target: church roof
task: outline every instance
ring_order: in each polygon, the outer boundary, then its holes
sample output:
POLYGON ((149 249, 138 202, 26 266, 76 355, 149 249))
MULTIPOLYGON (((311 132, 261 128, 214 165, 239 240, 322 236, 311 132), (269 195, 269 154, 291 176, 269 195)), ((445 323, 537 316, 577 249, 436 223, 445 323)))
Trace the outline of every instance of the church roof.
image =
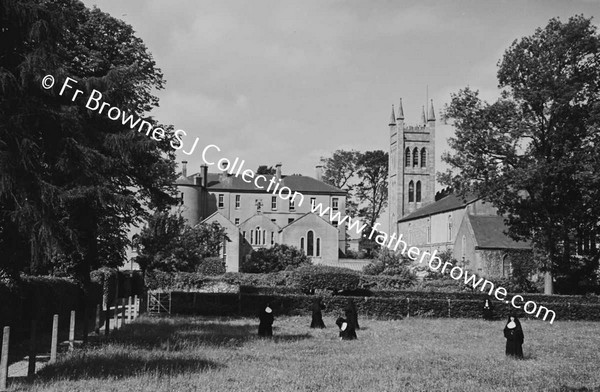
POLYGON ((513 240, 504 233, 507 229, 502 216, 480 215, 469 215, 468 217, 472 226, 478 248, 490 248, 497 249, 501 248, 518 249, 531 249, 531 244, 528 242, 520 241, 518 242, 513 240))
POLYGON ((419 218, 463 208, 479 198, 475 194, 466 194, 464 199, 453 193, 433 203, 419 209, 400 219, 398 222, 403 222, 413 220, 419 218))
MULTIPOLYGON (((274 175, 264 175, 266 182, 262 178, 260 184, 264 186, 264 190, 255 186, 253 178, 250 183, 243 180, 241 175, 239 176, 232 175, 224 177, 217 173, 208 173, 207 187, 209 191, 255 192, 260 193, 272 193, 275 187, 271 185, 271 191, 267 192, 266 189, 274 175)), ((278 190, 284 186, 290 188, 292 192, 299 192, 303 194, 319 194, 346 195, 346 191, 340 189, 308 176, 296 175, 282 175, 278 190)), ((187 177, 194 178, 196 174, 187 177)))

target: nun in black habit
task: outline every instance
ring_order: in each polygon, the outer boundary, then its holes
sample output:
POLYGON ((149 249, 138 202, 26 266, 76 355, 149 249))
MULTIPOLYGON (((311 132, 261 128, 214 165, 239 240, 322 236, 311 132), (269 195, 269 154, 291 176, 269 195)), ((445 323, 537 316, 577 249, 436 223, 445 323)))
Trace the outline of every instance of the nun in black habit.
POLYGON ((493 306, 492 302, 490 298, 487 298, 484 302, 482 310, 484 320, 492 320, 494 319, 493 306))
POLYGON ((310 328, 326 328, 322 318, 322 311, 326 306, 322 303, 322 299, 319 297, 315 298, 311 307, 312 313, 312 319, 311 323, 310 328))
POLYGON ((513 356, 517 358, 522 359, 523 355, 522 345, 524 341, 524 336, 522 328, 520 322, 516 316, 512 315, 508 318, 507 324, 504 329, 504 335, 506 339, 506 356, 513 356))
POLYGON ((271 308, 270 309, 270 304, 267 304, 261 311, 259 314, 259 319, 260 321, 258 329, 258 335, 262 337, 273 337, 272 327, 274 320, 273 312, 271 308))
POLYGON ((348 298, 346 307, 345 307, 344 311, 345 313, 345 317, 348 322, 353 324, 354 329, 358 330, 360 327, 358 322, 358 318, 357 309, 355 304, 352 298, 348 298))
POLYGON ((336 325, 340 328, 339 336, 341 340, 353 340, 357 339, 356 331, 355 330, 353 324, 344 318, 340 316, 336 321, 336 325))

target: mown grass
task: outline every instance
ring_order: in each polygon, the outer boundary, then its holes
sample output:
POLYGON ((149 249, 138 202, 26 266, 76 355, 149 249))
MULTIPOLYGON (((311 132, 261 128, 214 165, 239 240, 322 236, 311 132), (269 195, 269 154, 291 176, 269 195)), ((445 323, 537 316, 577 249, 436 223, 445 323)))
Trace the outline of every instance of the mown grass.
POLYGON ((553 325, 540 321, 524 321, 525 342, 524 346, 525 360, 520 361, 504 357, 503 321, 487 322, 481 320, 412 318, 399 321, 362 320, 357 341, 339 341, 333 319, 325 319, 328 329, 311 331, 309 317, 278 317, 275 322, 273 339, 261 339, 256 336, 257 320, 195 317, 150 318, 143 317, 104 340, 98 341, 87 349, 62 356, 56 364, 45 367, 32 383, 12 382, 9 390, 54 391, 255 391, 518 391, 600 390, 600 324, 591 322, 557 322, 553 325))

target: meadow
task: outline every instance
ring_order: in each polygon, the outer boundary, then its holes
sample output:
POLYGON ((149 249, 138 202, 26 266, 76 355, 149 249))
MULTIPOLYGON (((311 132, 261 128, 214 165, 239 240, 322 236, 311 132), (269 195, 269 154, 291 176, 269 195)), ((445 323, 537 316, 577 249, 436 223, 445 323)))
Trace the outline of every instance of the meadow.
POLYGON ((444 391, 575 391, 600 390, 600 324, 592 322, 556 322, 552 325, 543 321, 523 320, 525 360, 508 359, 504 353, 503 320, 489 322, 471 319, 439 319, 414 317, 395 321, 359 319, 358 341, 340 341, 332 318, 325 318, 326 330, 310 330, 310 317, 276 317, 273 339, 262 339, 256 336, 258 320, 246 318, 172 317, 160 318, 143 316, 108 337, 96 340, 87 348, 62 355, 57 363, 43 368, 32 382, 14 381, 10 383, 10 391, 190 391, 444 391))

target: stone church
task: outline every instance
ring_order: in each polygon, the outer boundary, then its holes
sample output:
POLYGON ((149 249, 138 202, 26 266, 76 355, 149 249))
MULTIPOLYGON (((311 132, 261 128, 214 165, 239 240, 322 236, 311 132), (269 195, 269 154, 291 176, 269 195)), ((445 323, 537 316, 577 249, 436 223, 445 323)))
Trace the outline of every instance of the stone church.
POLYGON ((238 176, 231 175, 225 171, 218 173, 209 173, 207 165, 202 165, 198 173, 188 175, 187 162, 183 161, 182 171, 175 184, 180 196, 180 204, 176 209, 191 226, 203 222, 217 222, 225 228, 228 240, 224 241, 221 251, 228 272, 238 272, 243 261, 254 249, 269 248, 275 244, 283 244, 295 246, 304 252, 314 264, 338 262, 339 254, 346 251, 346 222, 329 221, 329 215, 322 217, 311 212, 311 206, 320 203, 324 208, 329 207, 334 215, 337 211, 345 212, 346 192, 321 181, 322 169, 318 165, 316 169, 316 178, 300 175, 282 175, 282 164, 276 164, 276 174, 264 176, 268 182, 273 178, 284 187, 290 188, 292 192, 299 192, 304 196, 303 203, 297 205, 293 199, 285 200, 263 189, 257 188, 254 182, 248 183, 238 176))
POLYGON ((389 233, 396 232, 403 235, 408 244, 429 252, 451 250, 454 258, 472 272, 484 277, 496 278, 509 277, 512 271, 511 257, 517 252, 531 252, 531 247, 529 243, 514 241, 505 234, 506 228, 503 217, 498 214, 496 208, 483 200, 472 195, 467 195, 463 198, 451 193, 447 195, 439 195, 436 199, 435 186, 435 128, 436 120, 432 101, 426 113, 423 107, 421 123, 415 126, 405 126, 402 100, 396 113, 393 106, 389 126, 390 142, 388 185, 389 233))

